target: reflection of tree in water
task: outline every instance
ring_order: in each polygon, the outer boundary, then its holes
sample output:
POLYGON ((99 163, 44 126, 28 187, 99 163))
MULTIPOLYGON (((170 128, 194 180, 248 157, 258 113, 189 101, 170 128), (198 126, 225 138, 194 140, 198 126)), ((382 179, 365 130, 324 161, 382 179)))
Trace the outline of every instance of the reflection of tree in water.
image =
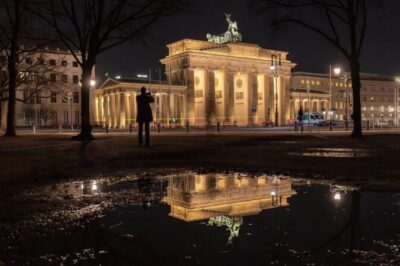
POLYGON ((232 244, 233 243, 233 239, 238 237, 239 235, 240 226, 243 224, 243 217, 236 217, 220 216, 216 216, 218 217, 213 217, 208 220, 208 226, 214 226, 212 225, 221 226, 226 226, 227 228, 226 230, 230 232, 230 234, 228 238, 228 244, 232 244))
POLYGON ((354 190, 351 194, 350 211, 348 219, 346 223, 336 232, 328 239, 313 250, 312 249, 311 254, 317 254, 325 250, 325 248, 334 243, 336 247, 338 247, 339 241, 347 236, 348 240, 348 252, 343 259, 347 262, 351 261, 354 257, 354 250, 363 246, 361 238, 360 215, 361 211, 360 210, 361 194, 358 190, 354 190))
MULTIPOLYGON (((342 255, 341 260, 336 257, 331 259, 330 263, 340 264, 351 265, 355 264, 360 265, 364 264, 369 265, 400 265, 400 241, 397 241, 397 244, 392 243, 388 244, 381 241, 373 241, 376 245, 387 249, 387 251, 380 251, 378 252, 370 250, 365 250, 362 237, 360 218, 361 214, 361 191, 355 190, 351 193, 350 211, 347 222, 330 238, 314 249, 311 253, 311 255, 316 255, 321 252, 322 252, 329 246, 333 244, 337 247, 339 247, 339 240, 344 239, 348 240, 347 248, 340 250, 336 247, 336 253, 342 255)), ((327 262, 325 257, 324 262, 327 262)))

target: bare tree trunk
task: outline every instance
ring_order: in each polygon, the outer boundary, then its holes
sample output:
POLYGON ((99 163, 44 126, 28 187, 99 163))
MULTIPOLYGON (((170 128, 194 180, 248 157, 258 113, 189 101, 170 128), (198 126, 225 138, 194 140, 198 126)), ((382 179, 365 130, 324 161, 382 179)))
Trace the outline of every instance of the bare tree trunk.
POLYGON ((90 103, 91 75, 94 64, 88 63, 87 65, 83 66, 81 92, 81 133, 77 136, 73 137, 73 139, 82 141, 89 140, 93 139, 91 122, 90 121, 90 103))
MULTIPOLYGON (((15 125, 16 119, 15 121, 16 91, 16 85, 17 71, 16 67, 17 57, 17 45, 18 41, 16 40, 18 32, 17 28, 14 37, 14 39, 11 44, 9 57, 8 58, 8 70, 9 74, 8 95, 8 102, 7 119, 7 123, 6 132, 4 136, 11 137, 16 136, 15 125)), ((18 25, 17 23, 16 21, 16 25, 18 25)), ((17 4, 16 7, 17 10, 17 4)), ((18 19, 20 18, 15 18, 18 19)))
MULTIPOLYGON (((352 85, 353 97, 353 112, 351 116, 353 121, 353 130, 351 136, 352 137, 359 138, 363 136, 362 131, 361 109, 360 92, 361 87, 360 76, 360 65, 358 59, 358 58, 353 57, 350 65, 351 69, 352 85)), ((347 103, 347 98, 346 101, 347 103)))

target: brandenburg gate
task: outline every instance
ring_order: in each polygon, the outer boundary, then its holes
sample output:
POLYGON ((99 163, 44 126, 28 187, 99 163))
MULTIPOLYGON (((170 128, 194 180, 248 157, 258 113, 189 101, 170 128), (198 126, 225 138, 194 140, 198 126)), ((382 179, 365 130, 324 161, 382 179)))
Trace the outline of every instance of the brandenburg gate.
POLYGON ((291 69, 296 65, 287 59, 288 52, 264 49, 255 44, 240 43, 242 37, 237 31, 237 23, 230 20, 230 15, 226 15, 229 26, 228 31, 219 36, 207 34, 208 41, 185 39, 167 45, 169 54, 160 61, 165 65, 165 70, 169 81, 176 84, 181 84, 187 86, 187 118, 191 124, 204 126, 218 123, 241 126, 264 123, 266 121, 272 121, 279 125, 284 125, 290 117, 290 97, 289 92, 291 69))

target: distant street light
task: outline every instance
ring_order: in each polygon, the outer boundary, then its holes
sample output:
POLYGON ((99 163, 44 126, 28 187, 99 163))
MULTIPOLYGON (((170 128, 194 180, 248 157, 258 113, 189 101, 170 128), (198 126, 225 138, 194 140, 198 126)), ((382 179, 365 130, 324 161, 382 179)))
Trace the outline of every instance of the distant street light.
POLYGON ((338 192, 337 191, 334 195, 334 200, 336 201, 340 201, 341 199, 341 194, 338 192))
POLYGON ((345 73, 341 76, 340 77, 341 72, 341 68, 338 67, 334 69, 334 71, 335 75, 340 79, 344 81, 345 89, 345 126, 347 131, 348 129, 348 87, 347 82, 352 78, 346 73, 345 73))

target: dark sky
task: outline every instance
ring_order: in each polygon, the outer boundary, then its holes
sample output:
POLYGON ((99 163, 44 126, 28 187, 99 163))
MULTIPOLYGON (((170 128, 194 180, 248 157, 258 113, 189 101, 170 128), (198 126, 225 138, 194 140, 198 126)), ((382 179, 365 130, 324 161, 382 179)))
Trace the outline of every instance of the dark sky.
MULTIPOLYGON (((340 53, 323 39, 305 29, 292 25, 274 35, 269 25, 268 14, 257 15, 254 10, 248 7, 248 1, 242 0, 198 0, 193 2, 189 12, 170 17, 154 26, 144 41, 131 41, 104 53, 99 58, 96 70, 99 77, 107 72, 111 74, 121 74, 125 76, 134 76, 140 72, 148 72, 149 67, 155 69, 161 67, 159 60, 167 54, 167 44, 180 39, 187 38, 206 40, 206 33, 220 34, 226 31, 227 26, 223 12, 232 14, 232 19, 238 22, 239 30, 243 36, 243 42, 259 44, 263 48, 277 49, 289 51, 289 59, 299 64, 295 70, 318 72, 328 72, 329 64, 346 66, 346 62, 340 53)), ((400 1, 397 0, 382 10, 371 10, 368 33, 362 57, 362 71, 390 75, 400 74, 400 15, 400 1)))

